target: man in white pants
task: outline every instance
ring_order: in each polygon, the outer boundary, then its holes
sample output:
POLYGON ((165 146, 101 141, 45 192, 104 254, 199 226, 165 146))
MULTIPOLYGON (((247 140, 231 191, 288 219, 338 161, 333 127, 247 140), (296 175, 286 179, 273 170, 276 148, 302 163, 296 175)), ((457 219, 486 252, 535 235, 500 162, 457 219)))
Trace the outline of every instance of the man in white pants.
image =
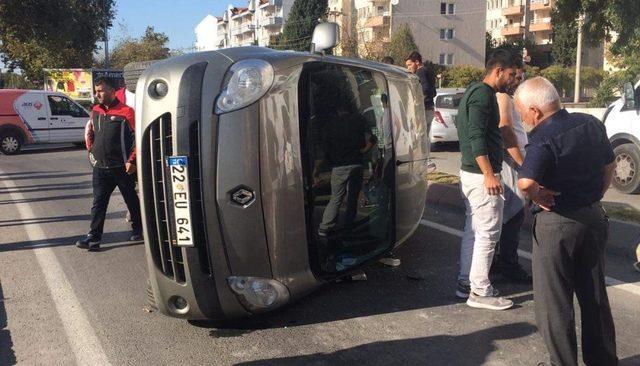
POLYGON ((464 233, 461 244, 460 267, 456 295, 461 298, 467 298, 467 304, 472 307, 494 310, 504 310, 513 306, 513 302, 498 296, 489 279, 489 272, 497 242, 500 237, 504 203, 503 188, 500 176, 503 158, 503 142, 499 127, 499 110, 496 98, 496 92, 504 92, 514 81, 516 73, 516 62, 511 53, 505 50, 497 50, 489 58, 486 65, 486 73, 483 81, 470 85, 461 100, 456 122, 458 131, 461 155, 461 163, 460 180, 466 208, 466 220, 464 233))

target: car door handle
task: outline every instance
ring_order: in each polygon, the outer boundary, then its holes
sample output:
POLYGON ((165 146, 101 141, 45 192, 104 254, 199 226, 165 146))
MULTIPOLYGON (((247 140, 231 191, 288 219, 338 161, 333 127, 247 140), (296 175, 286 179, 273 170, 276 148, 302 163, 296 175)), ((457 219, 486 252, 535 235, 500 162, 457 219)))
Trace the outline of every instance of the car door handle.
POLYGON ((50 120, 58 120, 58 118, 57 117, 54 117, 50 118, 50 120))
POLYGON ((41 117, 37 118, 37 120, 46 120, 46 118, 44 117, 41 117))

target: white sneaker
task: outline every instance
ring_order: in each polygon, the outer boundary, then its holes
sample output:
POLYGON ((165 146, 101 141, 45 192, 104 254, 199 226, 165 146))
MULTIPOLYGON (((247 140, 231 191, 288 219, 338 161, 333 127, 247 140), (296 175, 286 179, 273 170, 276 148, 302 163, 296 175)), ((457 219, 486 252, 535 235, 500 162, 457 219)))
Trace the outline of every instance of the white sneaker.
POLYGON ((492 310, 505 310, 511 308, 514 304, 511 300, 496 296, 480 296, 471 291, 471 292, 467 301, 467 305, 474 308, 478 308, 492 310))

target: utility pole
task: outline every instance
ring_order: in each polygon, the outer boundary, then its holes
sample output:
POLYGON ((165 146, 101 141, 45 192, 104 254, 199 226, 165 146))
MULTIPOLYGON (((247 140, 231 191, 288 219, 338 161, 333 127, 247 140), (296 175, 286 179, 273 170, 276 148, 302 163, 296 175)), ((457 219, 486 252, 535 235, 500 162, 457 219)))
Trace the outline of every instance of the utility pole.
POLYGON ((576 63, 575 81, 574 88, 574 103, 579 103, 580 99, 580 81, 581 75, 582 53, 582 48, 583 28, 584 16, 580 15, 578 19, 578 26, 576 63))
POLYGON ((105 28, 105 37, 104 41, 105 45, 105 69, 109 69, 110 67, 109 52, 108 33, 108 28, 109 27, 105 28))

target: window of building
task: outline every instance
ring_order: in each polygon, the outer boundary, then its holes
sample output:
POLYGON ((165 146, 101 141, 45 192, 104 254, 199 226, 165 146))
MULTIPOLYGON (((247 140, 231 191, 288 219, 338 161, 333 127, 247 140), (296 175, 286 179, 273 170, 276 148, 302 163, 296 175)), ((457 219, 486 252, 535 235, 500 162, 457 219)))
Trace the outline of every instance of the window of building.
POLYGON ((446 55, 445 53, 441 53, 439 56, 439 64, 441 65, 445 65, 446 59, 446 55))
POLYGON ((455 32, 453 28, 443 29, 445 28, 441 29, 440 30, 440 39, 443 40, 450 40, 454 38, 455 32))
POLYGON ((447 63, 445 64, 449 65, 453 65, 454 61, 454 55, 452 54, 448 54, 447 57, 447 61, 446 59, 447 63))
POLYGON ((449 3, 448 6, 448 14, 450 14, 450 15, 455 13, 455 4, 451 3, 449 3))
POLYGON ((455 4, 453 3, 440 2, 440 14, 445 15, 449 15, 454 14, 455 10, 455 4))
POLYGON ((441 2, 440 5, 440 14, 442 14, 442 15, 446 14, 447 8, 447 3, 441 2))

